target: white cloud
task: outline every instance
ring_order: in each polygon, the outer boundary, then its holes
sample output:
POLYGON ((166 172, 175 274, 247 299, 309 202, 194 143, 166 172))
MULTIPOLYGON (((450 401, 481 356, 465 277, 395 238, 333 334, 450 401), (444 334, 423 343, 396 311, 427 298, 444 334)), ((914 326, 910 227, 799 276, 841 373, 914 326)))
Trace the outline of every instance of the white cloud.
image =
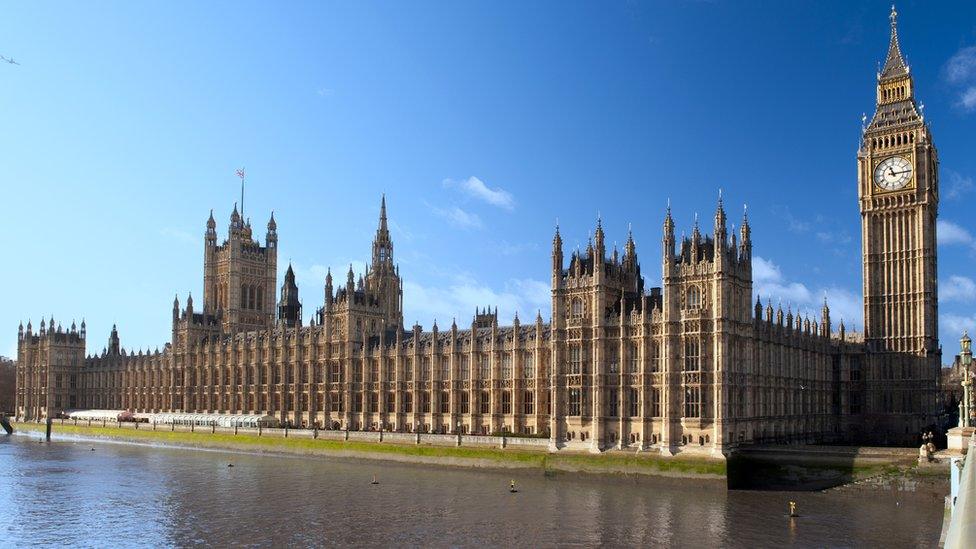
POLYGON ((334 94, 334 90, 331 88, 324 87, 316 89, 316 94, 320 96, 321 97, 330 97, 334 94))
POLYGON ((475 213, 466 211, 457 206, 453 206, 446 208, 442 208, 427 204, 433 213, 449 221, 456 226, 467 229, 479 229, 484 227, 483 223, 480 217, 475 213))
POLYGON ((972 177, 965 177, 957 172, 949 170, 947 172, 948 178, 945 195, 947 199, 955 199, 959 198, 973 189, 975 185, 972 177))
POLYGON ((967 81, 976 74, 976 46, 969 46, 961 49, 954 54, 945 65, 945 72, 946 80, 951 83, 961 83, 967 81))
POLYGON ((404 293, 405 323, 409 325, 416 321, 428 327, 436 319, 441 329, 449 327, 451 319, 456 318, 459 326, 463 328, 469 325, 476 308, 498 307, 500 324, 508 324, 517 310, 522 322, 534 322, 536 310, 541 310, 544 318, 548 318, 551 301, 550 287, 547 283, 532 279, 509 279, 501 289, 496 289, 482 283, 470 275, 458 275, 451 283, 435 286, 427 286, 411 281, 404 282, 404 293))
POLYGON ((939 301, 973 301, 976 297, 976 282, 966 276, 952 275, 946 280, 940 283, 939 294, 939 301))
POLYGON ((754 295, 762 297, 764 308, 767 301, 771 300, 775 307, 780 305, 791 308, 793 312, 819 319, 823 298, 825 294, 831 311, 831 318, 835 328, 842 319, 848 329, 853 329, 861 323, 863 315, 861 296, 845 288, 833 286, 824 286, 813 289, 802 283, 787 280, 777 264, 756 255, 753 259, 753 281, 754 295))
POLYGON ((490 188, 482 181, 476 177, 472 176, 464 180, 459 181, 451 179, 447 179, 443 180, 443 185, 450 188, 452 187, 459 188, 469 195, 477 199, 498 207, 511 211, 515 209, 515 203, 514 198, 511 193, 501 188, 490 188))
POLYGON ((960 94, 959 105, 968 111, 976 109, 976 86, 971 86, 965 90, 960 94))
POLYGON ((947 82, 961 87, 959 98, 957 105, 968 111, 976 110, 976 46, 969 46, 959 50, 948 60, 944 68, 944 77, 947 82))
POLYGON ((945 220, 937 220, 937 243, 940 245, 949 245, 960 244, 973 247, 976 247, 976 241, 968 230, 952 222, 945 220))
POLYGON ((965 332, 976 333, 976 315, 972 316, 968 316, 953 314, 942 314, 940 317, 940 332, 949 342, 960 337, 965 332))

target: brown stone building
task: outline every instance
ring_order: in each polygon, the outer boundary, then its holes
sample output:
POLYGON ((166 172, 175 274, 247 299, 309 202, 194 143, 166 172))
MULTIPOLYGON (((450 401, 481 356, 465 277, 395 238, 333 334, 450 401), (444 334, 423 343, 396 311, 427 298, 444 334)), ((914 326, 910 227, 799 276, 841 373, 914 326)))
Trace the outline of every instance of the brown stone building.
POLYGON ((86 328, 64 330, 52 320, 35 333, 30 322, 19 336, 17 414, 38 419, 71 408, 270 414, 291 425, 341 429, 479 433, 518 433, 549 436, 551 449, 641 448, 665 453, 698 452, 725 454, 742 443, 843 441, 913 444, 920 431, 934 422, 940 353, 938 349, 935 226, 938 197, 937 156, 928 127, 916 107, 912 77, 900 53, 893 12, 891 41, 886 62, 878 76, 876 113, 865 131, 858 157, 858 186, 862 214, 865 333, 846 333, 843 324, 833 327, 826 301, 819 319, 803 318, 754 299, 752 284, 753 237, 744 215, 738 231, 731 231, 720 199, 708 235, 695 223, 690 237, 677 241, 670 210, 664 216, 660 254, 664 276, 660 287, 646 288, 634 241, 629 234, 622 254, 606 250, 604 230, 598 220, 592 243, 566 260, 558 227, 552 245, 552 317, 500 325, 497 311, 478 310, 467 326, 403 327, 402 286, 383 200, 369 267, 358 279, 350 267, 344 283, 334 284, 331 271, 324 282, 325 296, 310 325, 303 325, 301 302, 290 265, 276 302, 277 226, 272 215, 263 246, 234 208, 226 240, 218 246, 214 216, 206 222, 203 307, 173 302, 171 339, 161 351, 135 353, 122 350, 115 328, 102 354, 85 358, 86 328))

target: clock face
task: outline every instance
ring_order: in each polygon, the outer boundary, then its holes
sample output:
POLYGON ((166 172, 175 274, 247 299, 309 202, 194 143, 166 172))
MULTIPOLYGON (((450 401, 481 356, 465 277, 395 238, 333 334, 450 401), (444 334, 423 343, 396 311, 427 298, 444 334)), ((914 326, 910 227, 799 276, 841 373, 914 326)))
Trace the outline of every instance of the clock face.
POLYGON ((911 164, 906 158, 898 156, 893 156, 879 163, 874 172, 874 179, 877 186, 881 189, 891 191, 900 189, 906 186, 909 182, 912 176, 913 169, 911 164))

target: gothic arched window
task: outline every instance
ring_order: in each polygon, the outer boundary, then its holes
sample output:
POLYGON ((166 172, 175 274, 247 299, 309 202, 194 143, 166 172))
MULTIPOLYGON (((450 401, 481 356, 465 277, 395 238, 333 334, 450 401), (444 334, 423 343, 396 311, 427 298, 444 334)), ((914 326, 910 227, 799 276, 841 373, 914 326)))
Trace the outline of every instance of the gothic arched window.
POLYGON ((696 286, 691 286, 687 292, 686 308, 691 309, 696 309, 701 308, 702 303, 701 296, 701 290, 696 286))
POLYGON ((571 303, 571 315, 574 317, 581 317, 583 313, 583 309, 582 300, 579 298, 574 298, 571 303))

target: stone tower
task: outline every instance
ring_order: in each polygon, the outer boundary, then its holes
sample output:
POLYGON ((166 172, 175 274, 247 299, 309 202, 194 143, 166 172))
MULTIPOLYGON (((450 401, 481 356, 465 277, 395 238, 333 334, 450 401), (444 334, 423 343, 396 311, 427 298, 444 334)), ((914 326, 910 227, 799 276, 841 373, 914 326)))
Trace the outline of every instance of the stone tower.
POLYGON ((365 280, 366 285, 376 297, 386 325, 390 327, 399 327, 403 325, 402 314, 402 289, 397 267, 393 260, 393 245, 388 226, 385 198, 385 194, 381 199, 381 206, 378 226, 372 246, 372 255, 371 264, 365 280))
POLYGON ((619 339, 620 329, 619 318, 643 305, 644 288, 633 240, 629 235, 623 258, 615 249, 608 257, 602 223, 599 219, 593 237, 583 253, 577 250, 572 254, 567 271, 563 269, 562 240, 557 227, 553 242, 552 263, 552 327, 553 333, 552 362, 557 368, 557 377, 552 386, 553 415, 550 423, 556 444, 596 452, 615 444, 619 439, 618 421, 626 400, 619 383, 609 383, 614 379, 619 380, 622 360, 619 339))
POLYGON ((288 328, 293 328, 301 325, 301 314, 302 306, 299 296, 298 288, 295 279, 295 275, 291 264, 289 264, 281 290, 280 299, 278 307, 278 321, 288 328))
POLYGON ((236 205, 231 216, 227 239, 222 245, 217 244, 216 224, 211 211, 205 236, 204 294, 204 315, 215 315, 219 317, 222 330, 228 333, 266 329, 273 325, 275 314, 275 297, 277 254, 277 228, 273 213, 268 223, 265 247, 253 239, 250 223, 241 218, 236 205))
MULTIPOLYGON (((86 326, 83 320, 79 331, 73 320, 69 329, 65 329, 51 317, 49 324, 41 320, 39 332, 34 333, 31 321, 24 332, 22 327, 18 334, 17 363, 17 384, 15 401, 16 415, 31 420, 42 420, 78 406, 78 376, 85 359, 86 326)), ((117 333, 113 328, 113 335, 117 346, 117 333)))
POLYGON ((716 444, 724 444, 725 424, 729 415, 727 407, 732 368, 746 358, 742 342, 751 336, 752 312, 751 234, 748 221, 744 216, 740 229, 741 241, 728 231, 726 214, 720 197, 716 210, 712 235, 703 235, 696 220, 690 237, 683 237, 676 253, 675 248, 674 223, 669 209, 665 217, 663 243, 663 285, 661 369, 664 381, 670 388, 662 405, 662 444, 670 448, 677 445, 682 432, 692 429, 698 432, 708 432, 716 444))
POLYGON ((876 111, 864 131, 858 154, 858 188, 862 225, 864 314, 864 335, 869 353, 873 353, 871 383, 867 413, 887 416, 888 421, 893 415, 914 416, 900 426, 887 421, 887 426, 879 431, 892 431, 890 435, 905 435, 925 427, 925 413, 934 408, 934 394, 941 353, 938 345, 936 220, 938 207, 938 157, 931 133, 917 104, 912 73, 901 52, 897 30, 897 14, 893 7, 890 15, 891 33, 887 57, 877 77, 876 111))

